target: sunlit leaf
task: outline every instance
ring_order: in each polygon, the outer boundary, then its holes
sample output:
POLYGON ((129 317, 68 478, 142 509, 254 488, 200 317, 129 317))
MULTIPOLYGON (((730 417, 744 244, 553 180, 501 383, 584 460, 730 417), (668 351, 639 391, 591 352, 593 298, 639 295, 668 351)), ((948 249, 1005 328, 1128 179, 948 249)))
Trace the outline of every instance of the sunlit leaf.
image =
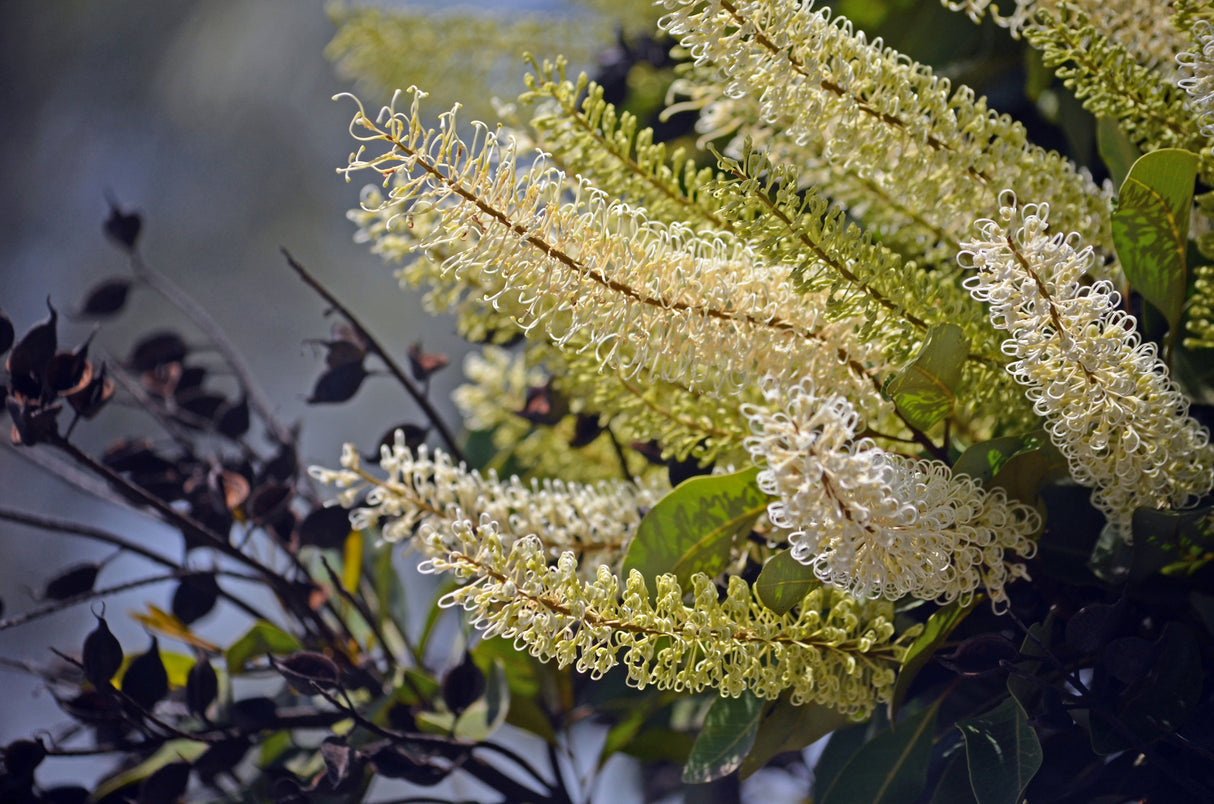
POLYGON ((128 769, 102 780, 93 791, 92 800, 98 801, 115 792, 142 782, 158 770, 171 763, 184 761, 189 762, 198 758, 209 746, 207 742, 185 739, 174 739, 165 743, 147 759, 128 769))
POLYGON ((146 613, 131 612, 130 616, 150 630, 192 646, 207 653, 218 653, 222 650, 216 645, 192 633, 189 628, 173 615, 149 604, 146 613))
POLYGON ((1188 232, 1198 160, 1195 154, 1181 149, 1167 148, 1148 153, 1135 162, 1120 189, 1116 210, 1112 217, 1112 233, 1118 256, 1130 285, 1163 314, 1174 332, 1180 320, 1186 289, 1188 232))
POLYGON ((968 351, 969 342, 962 329, 954 324, 941 324, 931 328, 919 353, 913 362, 891 378, 885 385, 884 392, 893 402, 906 421, 917 430, 926 431, 951 413, 955 397, 955 392, 968 351))
POLYGON ((362 531, 351 530, 347 535, 344 544, 344 555, 342 577, 342 585, 345 590, 352 593, 356 592, 360 581, 363 562, 364 537, 362 531))
POLYGON ((229 673, 235 674, 241 671, 250 659, 270 654, 279 655, 290 654, 303 648, 297 638, 266 621, 259 621, 229 647, 225 653, 226 662, 229 673))
POLYGON ((820 585, 811 568, 795 560, 788 549, 775 554, 766 562, 755 583, 755 591, 765 606, 778 614, 786 614, 801 601, 810 590, 820 585))
POLYGON ((705 783, 725 776, 739 768, 753 744, 764 708, 764 700, 748 691, 737 698, 717 698, 707 712, 703 728, 696 740, 683 771, 683 782, 688 783, 705 783))
MULTIPOLYGON (((187 685, 189 673, 195 662, 194 658, 188 655, 178 653, 161 651, 160 657, 165 670, 170 689, 178 689, 187 685)), ((119 686, 135 654, 124 656, 122 664, 113 680, 115 685, 119 686)))
POLYGON ((624 562, 624 576, 635 568, 650 580, 663 573, 673 573, 681 585, 686 585, 692 574, 699 572, 712 576, 723 570, 729 559, 735 539, 747 533, 765 509, 769 498, 757 488, 756 480, 759 470, 752 468, 727 475, 695 477, 682 483, 659 501, 642 519, 624 562))

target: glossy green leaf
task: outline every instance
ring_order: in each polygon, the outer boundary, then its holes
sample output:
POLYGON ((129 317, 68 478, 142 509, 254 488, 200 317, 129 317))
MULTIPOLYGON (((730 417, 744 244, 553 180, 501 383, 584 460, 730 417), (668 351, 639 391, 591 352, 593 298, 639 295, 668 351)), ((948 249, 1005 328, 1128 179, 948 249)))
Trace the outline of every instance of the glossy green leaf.
POLYGON ((1041 766, 1043 754, 1039 740, 1020 704, 1013 697, 1008 697, 996 708, 982 715, 958 722, 957 726, 965 740, 967 762, 972 789, 979 804, 1017 804, 1023 791, 1041 766))
POLYGON ((933 613, 924 625, 924 629, 909 647, 895 683, 890 702, 891 717, 895 717, 913 681, 920 671, 945 642, 953 631, 978 604, 980 599, 975 599, 964 607, 954 602, 933 613))
POLYGON ((1004 436, 975 444, 964 451, 954 464, 952 470, 954 474, 966 474, 985 484, 989 483, 1002 466, 1014 456, 1035 448, 1040 444, 1040 439, 1032 436, 1004 436))
POLYGON ((851 804, 856 801, 877 804, 899 804, 917 799, 925 787, 935 728, 938 703, 908 718, 881 733, 858 750, 844 766, 821 798, 821 804, 851 804))
POLYGON ((1096 131, 1098 152, 1108 170, 1113 183, 1117 186, 1121 186, 1135 161, 1141 156, 1141 152, 1114 118, 1098 118, 1096 131))
POLYGON ((191 762, 201 756, 211 744, 200 741, 185 739, 176 739, 165 743, 154 753, 146 759, 131 768, 121 771, 99 782, 89 800, 97 801, 116 792, 140 783, 161 768, 171 763, 183 761, 191 762))
POLYGON ((793 705, 786 694, 768 708, 759 725, 752 747, 740 766, 740 778, 745 779, 763 767, 774 757, 781 753, 800 750, 850 722, 847 716, 831 708, 815 704, 793 705))
POLYGON ((768 503, 768 497, 757 488, 758 467, 746 470, 726 475, 694 477, 682 483, 666 495, 645 515, 628 550, 623 567, 625 576, 635 568, 649 581, 661 574, 672 572, 685 587, 692 574, 699 572, 712 576, 724 569, 730 557, 735 540, 749 531, 768 503))
POLYGON ((788 549, 775 554, 767 561, 755 582, 755 590, 759 598, 765 606, 780 615, 786 614, 801 601, 810 590, 820 585, 813 573, 813 569, 795 560, 788 549))
POLYGON ((717 698, 706 714, 704 725, 694 744, 683 772, 683 781, 687 783, 704 783, 726 776, 739 768, 754 742, 764 707, 764 701, 749 691, 737 698, 717 698))
POLYGON ((1010 497, 1031 505, 1036 503, 1042 485, 1067 476, 1066 460, 1041 429, 1024 435, 1000 437, 976 444, 964 451, 954 464, 952 472, 970 475, 988 487, 1002 487, 1010 497))
POLYGON ((947 763, 934 791, 929 804, 977 804, 970 781, 969 772, 964 750, 960 746, 947 759, 947 763))
POLYGON ((948 416, 953 408, 955 392, 968 351, 969 342, 961 328, 954 324, 940 324, 931 328, 918 355, 912 363, 890 379, 885 386, 884 391, 908 423, 917 430, 925 431, 948 416))
POLYGON ((1186 257, 1189 225, 1197 167, 1197 155, 1181 149, 1161 149, 1144 155, 1135 162, 1120 189, 1116 211, 1112 217, 1112 232, 1118 256, 1130 285, 1163 314, 1174 332, 1180 320, 1186 291, 1187 269, 1186 257))
POLYGON ((836 730, 830 737, 813 768, 812 800, 816 802, 821 800, 825 793, 857 751, 865 744, 868 735, 872 729, 871 721, 836 730))
POLYGON ((241 671, 249 660, 267 654, 282 655, 289 654, 302 649, 302 645, 295 637, 267 621, 259 621, 225 651, 226 664, 229 673, 235 674, 241 671))

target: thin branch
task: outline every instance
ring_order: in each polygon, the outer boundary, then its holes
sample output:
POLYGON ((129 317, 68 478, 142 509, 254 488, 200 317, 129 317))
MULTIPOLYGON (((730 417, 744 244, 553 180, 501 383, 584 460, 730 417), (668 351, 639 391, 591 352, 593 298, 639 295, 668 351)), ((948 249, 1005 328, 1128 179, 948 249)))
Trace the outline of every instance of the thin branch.
POLYGON ((394 657, 390 654, 387 641, 376 619, 368 609, 364 601, 355 596, 346 588, 326 557, 321 556, 321 562, 329 577, 331 583, 339 596, 355 609, 362 618, 382 647, 385 658, 388 663, 388 671, 390 672, 394 657))
POLYGON ((404 371, 354 315, 300 263, 286 249, 281 250, 289 265, 309 287, 319 295, 340 315, 347 321, 367 345, 369 351, 377 356, 385 365, 390 373, 402 386, 427 417, 438 432, 452 457, 458 462, 464 462, 464 457, 455 438, 427 397, 415 384, 404 371))
POLYGON ((258 413, 277 442, 284 444, 293 444, 295 440, 292 430, 280 423, 274 414, 269 399, 240 354, 223 330, 202 306, 165 276, 152 268, 133 250, 131 256, 131 267, 136 276, 182 312, 201 330, 223 357, 248 397, 249 403, 258 413))
POLYGON ((6 439, 0 439, 6 449, 19 458, 37 466, 72 487, 73 491, 82 491, 102 501, 116 505, 136 513, 141 513, 141 509, 119 495, 107 484, 101 481, 97 477, 70 464, 53 453, 24 446, 14 446, 6 439))
MULTIPOLYGON (((96 589, 61 600, 46 605, 0 621, 0 631, 19 626, 31 621, 54 614, 85 602, 106 597, 140 587, 182 578, 196 574, 197 570, 186 568, 179 568, 167 573, 129 581, 108 587, 96 589)), ((258 580, 249 576, 218 569, 215 574, 252 581, 258 580)), ((248 605, 220 589, 221 596, 243 608, 248 605)), ((254 609, 248 607, 245 612, 258 619, 266 619, 254 609)))

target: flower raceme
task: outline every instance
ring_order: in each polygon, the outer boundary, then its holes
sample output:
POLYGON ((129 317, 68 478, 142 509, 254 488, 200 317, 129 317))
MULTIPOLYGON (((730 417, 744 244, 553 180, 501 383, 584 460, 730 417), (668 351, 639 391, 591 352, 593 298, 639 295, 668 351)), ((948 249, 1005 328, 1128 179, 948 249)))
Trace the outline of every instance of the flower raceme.
POLYGON ((985 490, 971 477, 951 474, 943 463, 905 458, 880 449, 868 438, 855 439, 858 419, 854 406, 838 394, 818 395, 808 380, 786 390, 770 380, 763 385, 767 405, 744 405, 753 433, 745 443, 755 462, 766 467, 759 475, 759 489, 778 499, 767 508, 772 524, 787 531, 794 559, 813 568, 818 579, 861 598, 899 598, 906 595, 943 602, 972 599, 978 592, 986 592, 995 606, 1006 603, 1005 583, 1028 574, 1016 557, 1029 558, 1036 552, 1031 536, 1040 528, 1040 516, 1028 506, 1008 500, 1002 489, 985 490))
POLYGON ((424 555, 422 571, 448 573, 467 583, 445 596, 443 605, 464 607, 484 633, 514 639, 520 649, 597 676, 622 663, 631 684, 694 692, 711 688, 733 697, 748 689, 769 700, 788 690, 795 702, 816 702, 859 717, 889 698, 896 670, 916 629, 895 636, 889 602, 861 600, 823 586, 811 591, 792 614, 779 615, 767 608, 743 579, 731 576, 723 600, 713 579, 697 573, 685 590, 672 575, 657 575, 651 591, 636 570, 622 582, 610 565, 618 563, 639 523, 641 509, 655 504, 660 490, 619 481, 588 486, 574 483, 505 481, 454 465, 446 454, 422 447, 414 454, 399 435, 393 447, 381 449, 380 466, 386 478, 364 471, 357 451, 347 446, 340 470, 312 469, 313 477, 344 489, 342 502, 350 506, 365 491, 364 504, 353 513, 354 527, 380 526, 386 540, 406 540, 424 555))
POLYGON ((601 365, 628 379, 662 380, 720 395, 739 394, 752 386, 755 378, 769 373, 790 380, 805 372, 861 401, 867 415, 884 408, 874 376, 883 361, 878 346, 859 340, 860 318, 829 320, 823 313, 827 293, 799 294, 780 269, 766 264, 747 243, 727 234, 696 232, 686 225, 653 222, 642 209, 611 201, 584 180, 570 177, 535 153, 526 166, 512 143, 478 124, 471 143, 459 138, 453 113, 443 115, 438 129, 424 129, 418 117, 418 90, 407 113, 388 106, 374 122, 360 109, 350 128, 361 141, 383 143, 384 153, 364 159, 361 151, 352 156, 345 174, 368 168, 382 173, 390 189, 382 204, 405 218, 437 211, 440 221, 419 238, 413 248, 423 251, 459 242, 441 268, 454 276, 487 275, 478 286, 499 288, 486 302, 508 310, 522 330, 542 333, 561 349, 593 354, 601 365))
POLYGON ((1177 84, 1188 94, 1190 102, 1200 124, 1202 133, 1208 138, 1214 140, 1214 28, 1209 21, 1201 20, 1194 25, 1193 37, 1197 46, 1196 51, 1180 53, 1177 57, 1180 68, 1177 84))
POLYGON ((1214 478, 1214 461, 1207 431, 1188 415, 1188 402, 1171 378, 1153 343, 1141 342, 1134 318, 1117 308, 1121 297, 1107 280, 1085 285, 1082 280, 1095 259, 1091 246, 1081 248, 1079 234, 1049 234, 1049 204, 1020 205, 1012 192, 1001 196, 999 220, 978 220, 979 237, 965 244, 958 261, 975 272, 964 281, 973 297, 988 304, 993 325, 1010 333, 1002 349, 1015 360, 1006 368, 1022 385, 1056 446, 1066 456, 1071 476, 1080 484, 1093 488, 1092 500, 1124 538, 1130 538, 1130 519, 1136 507, 1182 507, 1210 491, 1214 478))
POLYGON ((713 688, 732 698, 748 690, 770 700, 789 690, 793 704, 816 702, 862 719, 891 694, 896 669, 916 628, 895 639, 891 607, 886 603, 865 603, 824 587, 809 592, 795 614, 777 615, 760 602, 749 585, 737 576, 731 577, 723 600, 711 579, 701 573, 692 576, 689 589, 682 588, 672 575, 658 575, 651 592, 641 574, 634 569, 624 583, 604 565, 591 580, 584 580, 573 552, 565 552, 552 564, 536 535, 504 539, 498 524, 484 516, 477 525, 460 519, 448 526, 423 525, 417 540, 429 558, 420 565, 421 571, 450 573, 467 582, 444 597, 441 605, 462 607, 487 635, 513 639, 517 647, 542 660, 576 668, 597 678, 622 663, 630 684, 693 693, 713 688))

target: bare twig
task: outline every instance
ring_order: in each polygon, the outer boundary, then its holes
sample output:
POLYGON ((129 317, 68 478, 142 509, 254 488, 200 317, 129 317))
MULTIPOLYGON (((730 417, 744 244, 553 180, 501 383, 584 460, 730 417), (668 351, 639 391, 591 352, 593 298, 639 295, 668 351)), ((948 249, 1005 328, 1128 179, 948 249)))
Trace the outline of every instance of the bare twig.
POLYGON ((239 352, 215 320, 192 298, 164 275, 153 269, 141 258, 138 252, 131 251, 131 268, 139 279, 158 293, 188 317, 207 337, 228 364, 248 398, 250 406, 254 408, 265 423, 275 440, 284 444, 292 444, 295 440, 292 430, 278 421, 268 398, 239 352))
POLYGON ((352 313, 300 263, 283 247, 281 250, 289 265, 309 287, 319 295, 340 315, 350 324, 367 345, 368 350, 379 358, 385 365, 389 372, 401 385, 422 410, 439 434, 453 458, 458 462, 463 462, 464 458, 456 440, 426 395, 421 391, 400 366, 352 313))
MULTIPOLYGON (((112 533, 87 525, 67 520, 0 507, 0 520, 10 521, 43 530, 79 536, 118 547, 123 550, 140 556, 154 563, 172 570, 183 570, 183 574, 188 574, 193 571, 186 571, 176 562, 139 544, 112 533)), ((265 614, 246 602, 238 596, 227 592, 221 588, 220 595, 255 619, 271 621, 265 614)), ((245 576, 238 576, 247 580, 258 580, 245 576)), ((5 626, 0 622, 0 631, 5 626)))

